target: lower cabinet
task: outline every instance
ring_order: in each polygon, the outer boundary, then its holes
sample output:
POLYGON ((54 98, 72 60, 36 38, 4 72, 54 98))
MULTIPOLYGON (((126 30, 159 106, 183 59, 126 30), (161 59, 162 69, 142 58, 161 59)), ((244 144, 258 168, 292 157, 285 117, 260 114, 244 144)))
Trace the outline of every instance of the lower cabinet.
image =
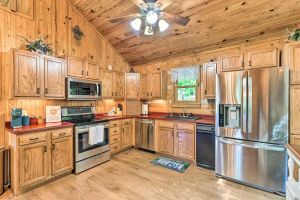
POLYGON ((115 153, 120 151, 128 147, 134 146, 133 145, 133 119, 126 119, 122 120, 118 120, 110 121, 110 129, 109 133, 110 141, 109 139, 111 153, 115 153))
POLYGON ((54 178, 59 175, 73 171, 73 128, 64 128, 62 129, 58 129, 51 131, 45 131, 19 135, 7 132, 9 138, 8 145, 11 150, 11 176, 12 188, 15 194, 17 195, 32 188, 37 185, 39 185, 48 180, 54 178))
POLYGON ((161 153, 167 154, 186 159, 193 160, 195 157, 195 124, 191 123, 173 122, 161 122, 163 123, 158 122, 158 151, 161 153))

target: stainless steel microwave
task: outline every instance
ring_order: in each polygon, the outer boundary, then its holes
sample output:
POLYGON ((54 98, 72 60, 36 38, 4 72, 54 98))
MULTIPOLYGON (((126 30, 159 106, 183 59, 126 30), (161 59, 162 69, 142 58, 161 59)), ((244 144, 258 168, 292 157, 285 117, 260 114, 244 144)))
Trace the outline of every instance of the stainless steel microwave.
POLYGON ((66 82, 67 100, 97 100, 101 98, 101 82, 99 81, 92 81, 80 79, 70 78, 66 78, 66 82))

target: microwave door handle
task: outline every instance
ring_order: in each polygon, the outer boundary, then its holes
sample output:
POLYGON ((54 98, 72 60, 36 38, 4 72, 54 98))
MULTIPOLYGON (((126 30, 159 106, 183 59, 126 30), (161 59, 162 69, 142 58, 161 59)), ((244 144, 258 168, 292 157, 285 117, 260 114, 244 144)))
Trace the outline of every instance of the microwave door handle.
POLYGON ((243 89, 242 94, 243 98, 242 109, 242 119, 243 117, 242 124, 242 131, 245 133, 247 133, 247 109, 248 105, 247 88, 247 77, 243 77, 242 82, 242 91, 243 89))
POLYGON ((97 92, 96 96, 100 96, 99 93, 99 84, 95 84, 97 85, 97 92))

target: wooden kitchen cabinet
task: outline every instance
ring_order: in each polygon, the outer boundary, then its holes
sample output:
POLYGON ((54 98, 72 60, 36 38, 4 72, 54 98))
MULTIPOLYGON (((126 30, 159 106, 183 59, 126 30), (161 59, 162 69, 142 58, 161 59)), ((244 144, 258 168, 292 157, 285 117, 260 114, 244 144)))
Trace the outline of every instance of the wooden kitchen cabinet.
POLYGON ((85 77, 86 79, 99 80, 99 70, 100 68, 98 64, 94 62, 88 61, 86 61, 85 72, 85 77))
POLYGON ((72 77, 83 78, 84 76, 85 65, 83 60, 79 58, 75 57, 68 57, 68 66, 67 75, 72 77))
POLYGON ((70 173, 73 169, 73 128, 59 128, 54 130, 42 131, 33 133, 29 133, 17 135, 14 133, 7 132, 7 146, 11 151, 11 185, 14 192, 17 195, 22 193, 33 187, 49 181, 50 179, 54 179, 60 175, 70 173))
POLYGON ((109 134, 110 139, 109 141, 110 145, 111 153, 116 153, 120 151, 129 147, 133 146, 133 119, 125 119, 121 120, 116 120, 110 121, 110 125, 109 134))
POLYGON ((239 52, 233 51, 235 52, 227 51, 229 52, 224 52, 224 54, 220 57, 220 61, 221 71, 230 71, 243 70, 244 68, 244 54, 239 52))
POLYGON ((145 100, 162 99, 166 99, 167 93, 167 82, 168 78, 167 76, 167 72, 163 71, 159 70, 161 71, 154 72, 149 74, 145 74, 141 75, 140 82, 140 99, 145 100))
POLYGON ((120 72, 116 72, 112 71, 103 70, 101 71, 102 91, 102 96, 103 98, 114 99, 121 99, 125 98, 125 80, 124 73, 120 72))
POLYGON ((50 152, 48 148, 48 143, 46 142, 42 142, 40 143, 30 144, 22 146, 20 146, 19 151, 19 184, 20 190, 26 189, 28 187, 33 185, 34 184, 44 181, 49 178, 48 164, 49 166, 49 154, 50 152))
POLYGON ((174 153, 174 129, 172 128, 168 128, 160 127, 159 130, 159 152, 171 155, 175 154, 174 153))
POLYGON ((123 125, 122 127, 122 131, 121 136, 122 134, 121 141, 121 147, 124 148, 131 146, 132 146, 132 125, 123 125))
POLYGON ((52 157, 51 155, 52 161, 52 170, 51 168, 52 175, 57 175, 73 169, 73 141, 72 134, 71 136, 63 137, 56 139, 52 140, 52 157))
POLYGON ((125 89, 126 99, 129 100, 138 100, 139 98, 139 92, 140 74, 138 73, 126 73, 125 76, 125 89))
POLYGON ((253 51, 249 51, 247 52, 248 56, 248 68, 254 68, 271 67, 275 67, 279 65, 279 56, 278 49, 275 47, 269 47, 265 48, 261 48, 253 51))
POLYGON ((300 122, 299 124, 300 118, 300 85, 293 85, 291 86, 290 87, 290 134, 293 135, 300 135, 300 122))
POLYGON ((215 91, 217 67, 217 64, 215 63, 207 63, 203 64, 203 76, 204 90, 204 94, 203 98, 208 99, 215 99, 215 91))
POLYGON ((101 72, 102 89, 102 97, 105 98, 113 98, 114 95, 113 90, 113 71, 109 71, 103 70, 101 72))
POLYGON ((44 59, 44 67, 45 65, 44 74, 44 93, 45 97, 50 98, 60 98, 64 99, 65 97, 65 60, 47 56, 44 59))
POLYGON ((14 69, 13 67, 14 78, 13 82, 14 94, 15 97, 41 97, 41 71, 42 65, 41 61, 40 56, 39 54, 25 51, 17 51, 17 50, 13 52, 14 60, 14 69))
POLYGON ((284 49, 285 49, 284 54, 285 54, 284 58, 285 62, 285 66, 289 67, 290 71, 290 84, 300 84, 300 42, 296 42, 288 44, 287 44, 284 49))
POLYGON ((177 123, 176 126, 175 146, 176 152, 175 151, 175 156, 191 160, 195 158, 195 125, 193 124, 183 124, 177 123))
POLYGON ((125 97, 125 74, 121 72, 115 72, 114 75, 114 95, 115 99, 124 99, 125 97))
POLYGON ((300 145, 300 135, 290 135, 290 144, 299 145, 300 145))

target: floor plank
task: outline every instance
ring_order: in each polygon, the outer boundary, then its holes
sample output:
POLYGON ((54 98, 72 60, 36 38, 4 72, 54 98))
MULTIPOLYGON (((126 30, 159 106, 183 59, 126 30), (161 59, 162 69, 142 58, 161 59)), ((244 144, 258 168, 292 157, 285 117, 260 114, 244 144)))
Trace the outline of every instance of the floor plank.
POLYGON ((114 156, 112 160, 99 166, 78 175, 70 175, 40 187, 14 198, 9 191, 0 197, 1 200, 28 200, 47 200, 51 199, 60 200, 98 200, 102 199, 109 200, 123 200, 127 199, 134 200, 146 200, 150 199, 171 200, 214 200, 212 199, 221 200, 283 200, 284 198, 279 196, 251 188, 225 180, 216 178, 213 172, 205 169, 199 168, 193 165, 188 168, 185 173, 180 173, 154 165, 150 163, 157 155, 132 149, 128 151, 114 156))

